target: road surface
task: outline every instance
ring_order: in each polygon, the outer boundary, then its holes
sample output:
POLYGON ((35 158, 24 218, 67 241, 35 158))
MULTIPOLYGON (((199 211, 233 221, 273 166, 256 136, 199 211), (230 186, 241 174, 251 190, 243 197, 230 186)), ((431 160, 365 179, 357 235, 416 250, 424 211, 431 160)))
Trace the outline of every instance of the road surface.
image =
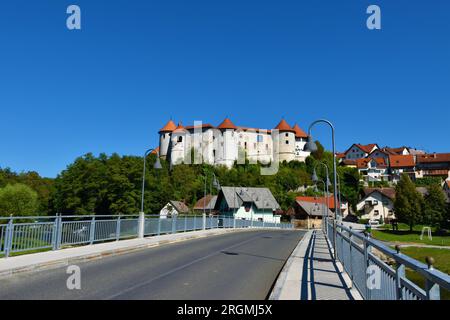
POLYGON ((283 265, 303 235, 303 231, 279 230, 261 230, 257 231, 239 232, 165 245, 136 252, 101 259, 78 264, 80 268, 81 289, 67 289, 67 280, 70 275, 66 273, 67 267, 31 273, 0 279, 0 299, 173 299, 180 300, 215 299, 223 300, 258 299, 266 299, 283 265))

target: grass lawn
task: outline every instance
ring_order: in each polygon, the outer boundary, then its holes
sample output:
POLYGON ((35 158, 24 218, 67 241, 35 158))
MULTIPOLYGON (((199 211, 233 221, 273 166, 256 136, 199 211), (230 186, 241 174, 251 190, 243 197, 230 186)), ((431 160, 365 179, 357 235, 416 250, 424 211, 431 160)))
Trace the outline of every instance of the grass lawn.
MULTIPOLYGON (((450 274, 450 249, 427 248, 411 247, 405 247, 407 248, 402 248, 401 252, 421 262, 426 263, 424 259, 428 256, 435 258, 435 263, 434 268, 439 270, 447 274, 450 274)), ((407 278, 409 279, 421 287, 425 289, 425 280, 418 274, 412 271, 413 270, 406 270, 407 278)), ((441 289, 441 299, 446 300, 450 300, 450 292, 441 289)))
POLYGON ((409 227, 404 224, 399 224, 399 230, 395 231, 391 230, 389 225, 377 230, 372 229, 372 237, 379 240, 388 242, 405 243, 412 243, 432 245, 450 246, 450 235, 446 236, 438 235, 440 236, 435 235, 435 230, 432 230, 432 240, 429 240, 425 233, 423 239, 424 240, 420 240, 421 231, 423 226, 418 225, 413 228, 413 231, 409 231, 409 227))

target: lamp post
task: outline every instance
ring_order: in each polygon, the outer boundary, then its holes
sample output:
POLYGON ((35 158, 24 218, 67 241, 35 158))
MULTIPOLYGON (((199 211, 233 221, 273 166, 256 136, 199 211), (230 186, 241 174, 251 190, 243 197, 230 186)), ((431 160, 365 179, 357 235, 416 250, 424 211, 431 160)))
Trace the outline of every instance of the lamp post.
MULTIPOLYGON (((317 151, 317 146, 313 140, 311 133, 313 127, 318 123, 323 123, 327 124, 331 128, 332 138, 333 167, 334 203, 337 204, 337 176, 336 159, 335 136, 335 129, 332 123, 325 119, 320 119, 315 121, 309 126, 308 131, 308 140, 305 149, 311 152, 317 151)), ((336 205, 333 223, 334 242, 335 246, 333 254, 334 261, 337 258, 336 253, 336 238, 337 234, 336 225, 336 220, 341 219, 340 208, 338 209, 336 205)))
MULTIPOLYGON (((146 162, 146 158, 148 155, 149 154, 155 150, 155 148, 150 148, 152 149, 149 149, 145 152, 143 160, 144 160, 143 169, 142 180, 141 199, 141 208, 140 212, 143 213, 144 213, 144 198, 145 182, 146 162)), ((153 167, 158 170, 162 168, 159 157, 159 152, 157 152, 157 158, 155 163, 153 167)))
MULTIPOLYGON (((326 178, 325 183, 323 180, 324 185, 326 188, 326 202, 328 209, 330 208, 329 199, 329 195, 328 197, 329 192, 329 188, 331 185, 331 183, 329 179, 329 172, 328 167, 325 163, 321 162, 318 162, 314 167, 313 171, 312 180, 315 184, 318 180, 318 177, 316 172, 316 168, 319 164, 324 166, 326 170, 326 178)), ((335 204, 335 208, 336 210, 336 206, 335 204)))
MULTIPOLYGON (((213 178, 211 182, 210 189, 210 193, 212 197, 212 187, 217 188, 215 189, 220 190, 221 187, 219 182, 216 176, 213 171, 212 176, 213 174, 213 178)), ((209 209, 209 213, 211 216, 211 214, 212 209, 210 205, 209 209)))
MULTIPOLYGON (((316 184, 316 189, 317 187, 317 183, 319 182, 321 182, 323 184, 324 188, 324 193, 326 192, 327 199, 326 202, 324 202, 322 211, 325 211, 325 214, 323 214, 322 221, 322 225, 325 225, 326 220, 325 220, 328 216, 329 209, 328 194, 328 182, 330 181, 324 182, 326 181, 316 179, 316 181, 314 181, 314 174, 313 176, 313 182, 315 182, 316 184), (324 209, 326 208, 326 210, 324 209), (326 207, 325 206, 326 204, 326 207)), ((314 172, 315 174, 315 169, 314 172)), ((317 179, 317 176, 316 177, 317 179)))
MULTIPOLYGON (((144 225, 145 221, 144 204, 145 179, 146 165, 146 158, 149 154, 155 150, 155 148, 152 148, 147 150, 144 154, 143 163, 142 185, 141 194, 141 207, 139 215, 138 235, 139 239, 144 237, 144 225)), ((157 152, 157 157, 155 163, 153 167, 158 170, 162 168, 159 157, 159 152, 157 152)))
MULTIPOLYGON (((306 150, 312 152, 317 151, 317 146, 313 140, 311 133, 312 128, 318 123, 325 123, 329 125, 331 129, 332 133, 332 141, 333 163, 333 172, 334 202, 337 203, 337 176, 336 159, 335 136, 335 129, 332 123, 329 121, 325 119, 320 119, 315 121, 309 126, 308 133, 308 140, 305 147, 306 150)), ((338 210, 336 207, 335 218, 335 219, 339 217, 340 215, 340 207, 338 210)))

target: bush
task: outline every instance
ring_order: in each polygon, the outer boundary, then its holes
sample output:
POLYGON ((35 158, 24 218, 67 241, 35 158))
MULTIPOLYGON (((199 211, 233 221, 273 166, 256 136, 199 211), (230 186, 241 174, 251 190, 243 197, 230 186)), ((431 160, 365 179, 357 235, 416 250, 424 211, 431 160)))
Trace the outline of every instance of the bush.
POLYGON ((37 209, 39 204, 38 201, 38 197, 37 193, 27 186, 22 184, 15 184, 13 185, 8 185, 5 187, 0 189, 0 216, 7 216, 11 215, 16 216, 28 216, 36 214, 37 209))

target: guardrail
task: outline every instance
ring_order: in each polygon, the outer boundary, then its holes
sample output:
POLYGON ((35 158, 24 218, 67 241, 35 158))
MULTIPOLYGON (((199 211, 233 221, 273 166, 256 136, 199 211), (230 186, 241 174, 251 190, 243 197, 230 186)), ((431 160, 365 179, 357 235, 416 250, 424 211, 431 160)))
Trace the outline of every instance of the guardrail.
POLYGON ((334 252, 335 258, 341 262, 352 282, 364 299, 371 300, 440 300, 440 289, 450 291, 450 276, 433 268, 431 258, 428 262, 428 266, 400 252, 398 245, 395 250, 387 246, 383 243, 370 237, 368 233, 355 232, 351 227, 347 228, 343 225, 332 220, 325 223, 326 227, 325 233, 334 252), (425 288, 422 288, 408 279, 405 272, 407 268, 417 273, 425 280, 425 288), (375 249, 391 259, 395 262, 389 265, 374 254, 375 249))
POLYGON ((62 215, 54 216, 16 217, 0 217, 0 255, 7 257, 12 253, 43 250, 47 249, 56 250, 66 247, 80 245, 88 245, 100 242, 110 241, 140 237, 219 228, 268 228, 293 229, 292 223, 284 223, 237 219, 227 216, 180 215, 169 217, 154 215, 92 215, 84 216, 62 215))

